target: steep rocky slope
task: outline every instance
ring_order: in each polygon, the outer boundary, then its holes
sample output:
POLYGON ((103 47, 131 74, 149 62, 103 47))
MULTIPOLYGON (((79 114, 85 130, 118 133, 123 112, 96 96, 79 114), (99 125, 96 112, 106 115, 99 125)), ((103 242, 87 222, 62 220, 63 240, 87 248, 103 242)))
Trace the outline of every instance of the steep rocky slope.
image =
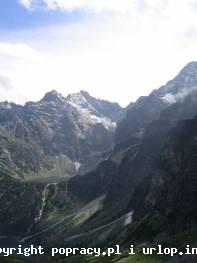
POLYGON ((143 136, 144 128, 154 120, 159 119, 161 110, 168 108, 170 105, 183 100, 187 95, 192 93, 196 90, 197 80, 197 62, 191 62, 183 68, 179 74, 172 80, 165 85, 154 91, 148 96, 143 96, 139 98, 136 102, 129 105, 126 118, 125 117, 117 128, 116 135, 116 145, 122 144, 128 140, 133 136, 139 137, 143 136))

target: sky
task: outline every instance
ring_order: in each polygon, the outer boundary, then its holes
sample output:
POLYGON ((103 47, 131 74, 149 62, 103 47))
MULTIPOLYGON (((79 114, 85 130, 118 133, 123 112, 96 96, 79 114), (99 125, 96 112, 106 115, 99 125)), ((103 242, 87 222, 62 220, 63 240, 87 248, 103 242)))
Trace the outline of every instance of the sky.
POLYGON ((45 93, 51 90, 56 90, 66 96, 67 94, 85 90, 95 97, 117 102, 124 106, 135 100, 140 96, 147 95, 154 89, 158 88, 174 77, 188 62, 197 61, 197 0, 77 0, 0 0, 0 101, 7 100, 22 104, 28 101, 35 101, 41 99, 45 93))

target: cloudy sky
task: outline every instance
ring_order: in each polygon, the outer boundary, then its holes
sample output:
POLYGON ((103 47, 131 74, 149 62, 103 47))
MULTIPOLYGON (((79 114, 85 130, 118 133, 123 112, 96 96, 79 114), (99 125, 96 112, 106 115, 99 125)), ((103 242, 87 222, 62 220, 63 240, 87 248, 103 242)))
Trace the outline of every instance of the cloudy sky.
POLYGON ((158 88, 176 75, 181 68, 191 61, 197 60, 197 0, 191 0, 54 0, 8 0, 0 2, 0 100, 7 100, 22 103, 28 100, 38 100, 48 91, 55 89, 64 95, 81 90, 85 90, 97 97, 119 102, 122 106, 126 106, 130 101, 134 101, 141 95, 147 95, 151 90, 158 88))

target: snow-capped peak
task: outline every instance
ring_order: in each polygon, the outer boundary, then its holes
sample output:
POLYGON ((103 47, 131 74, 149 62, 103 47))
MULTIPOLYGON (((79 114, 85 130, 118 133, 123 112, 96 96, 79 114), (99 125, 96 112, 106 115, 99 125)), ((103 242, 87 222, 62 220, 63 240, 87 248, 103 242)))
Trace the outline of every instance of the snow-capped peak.
POLYGON ((73 105, 77 105, 83 107, 91 107, 91 104, 90 106, 86 99, 81 92, 79 92, 77 93, 69 94, 66 99, 68 103, 72 104, 73 105))
POLYGON ((80 91, 80 92, 68 95, 66 99, 67 103, 73 107, 78 113, 80 117, 86 125, 100 123, 108 130, 113 129, 116 127, 116 123, 114 122, 110 119, 105 116, 104 116, 99 112, 88 102, 84 93, 84 91, 80 91))

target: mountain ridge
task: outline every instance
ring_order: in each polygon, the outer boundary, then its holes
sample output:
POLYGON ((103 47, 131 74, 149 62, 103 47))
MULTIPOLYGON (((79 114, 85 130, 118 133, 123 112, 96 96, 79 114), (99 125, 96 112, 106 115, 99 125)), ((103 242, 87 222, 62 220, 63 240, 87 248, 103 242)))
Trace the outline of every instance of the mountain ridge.
MULTIPOLYGON (((47 158, 49 163, 59 155, 58 165, 55 160, 54 160, 57 165, 70 167, 71 173, 75 170, 75 162, 84 162, 80 159, 84 159, 90 155, 101 154, 102 152, 110 150, 113 145, 114 130, 116 125, 115 120, 103 115, 88 102, 86 100, 81 93, 69 95, 65 98, 60 94, 54 90, 49 92, 38 102, 28 102, 23 106, 12 103, 4 102, 0 103, 1 110, 0 117, 0 123, 1 127, 7 130, 11 135, 17 139, 33 145, 32 147, 42 155, 48 156, 47 158), (98 135, 102 133, 102 137, 98 135), (63 159, 65 159, 65 165, 64 163, 63 159)), ((105 103, 111 111, 117 113, 123 109, 115 103, 115 105, 105 101, 105 103)), ((99 100, 99 103, 104 102, 99 100)))
POLYGON ((125 118, 121 121, 117 129, 116 134, 116 143, 117 145, 121 143, 125 140, 129 139, 129 134, 134 132, 140 136, 144 135, 143 134, 143 127, 149 124, 154 120, 158 120, 160 116, 160 112, 166 108, 170 105, 175 103, 186 97, 189 89, 191 93, 196 90, 197 80, 197 62, 190 62, 181 70, 175 78, 169 81, 163 86, 158 89, 154 90, 147 96, 142 96, 138 98, 138 100, 130 105, 125 118))

